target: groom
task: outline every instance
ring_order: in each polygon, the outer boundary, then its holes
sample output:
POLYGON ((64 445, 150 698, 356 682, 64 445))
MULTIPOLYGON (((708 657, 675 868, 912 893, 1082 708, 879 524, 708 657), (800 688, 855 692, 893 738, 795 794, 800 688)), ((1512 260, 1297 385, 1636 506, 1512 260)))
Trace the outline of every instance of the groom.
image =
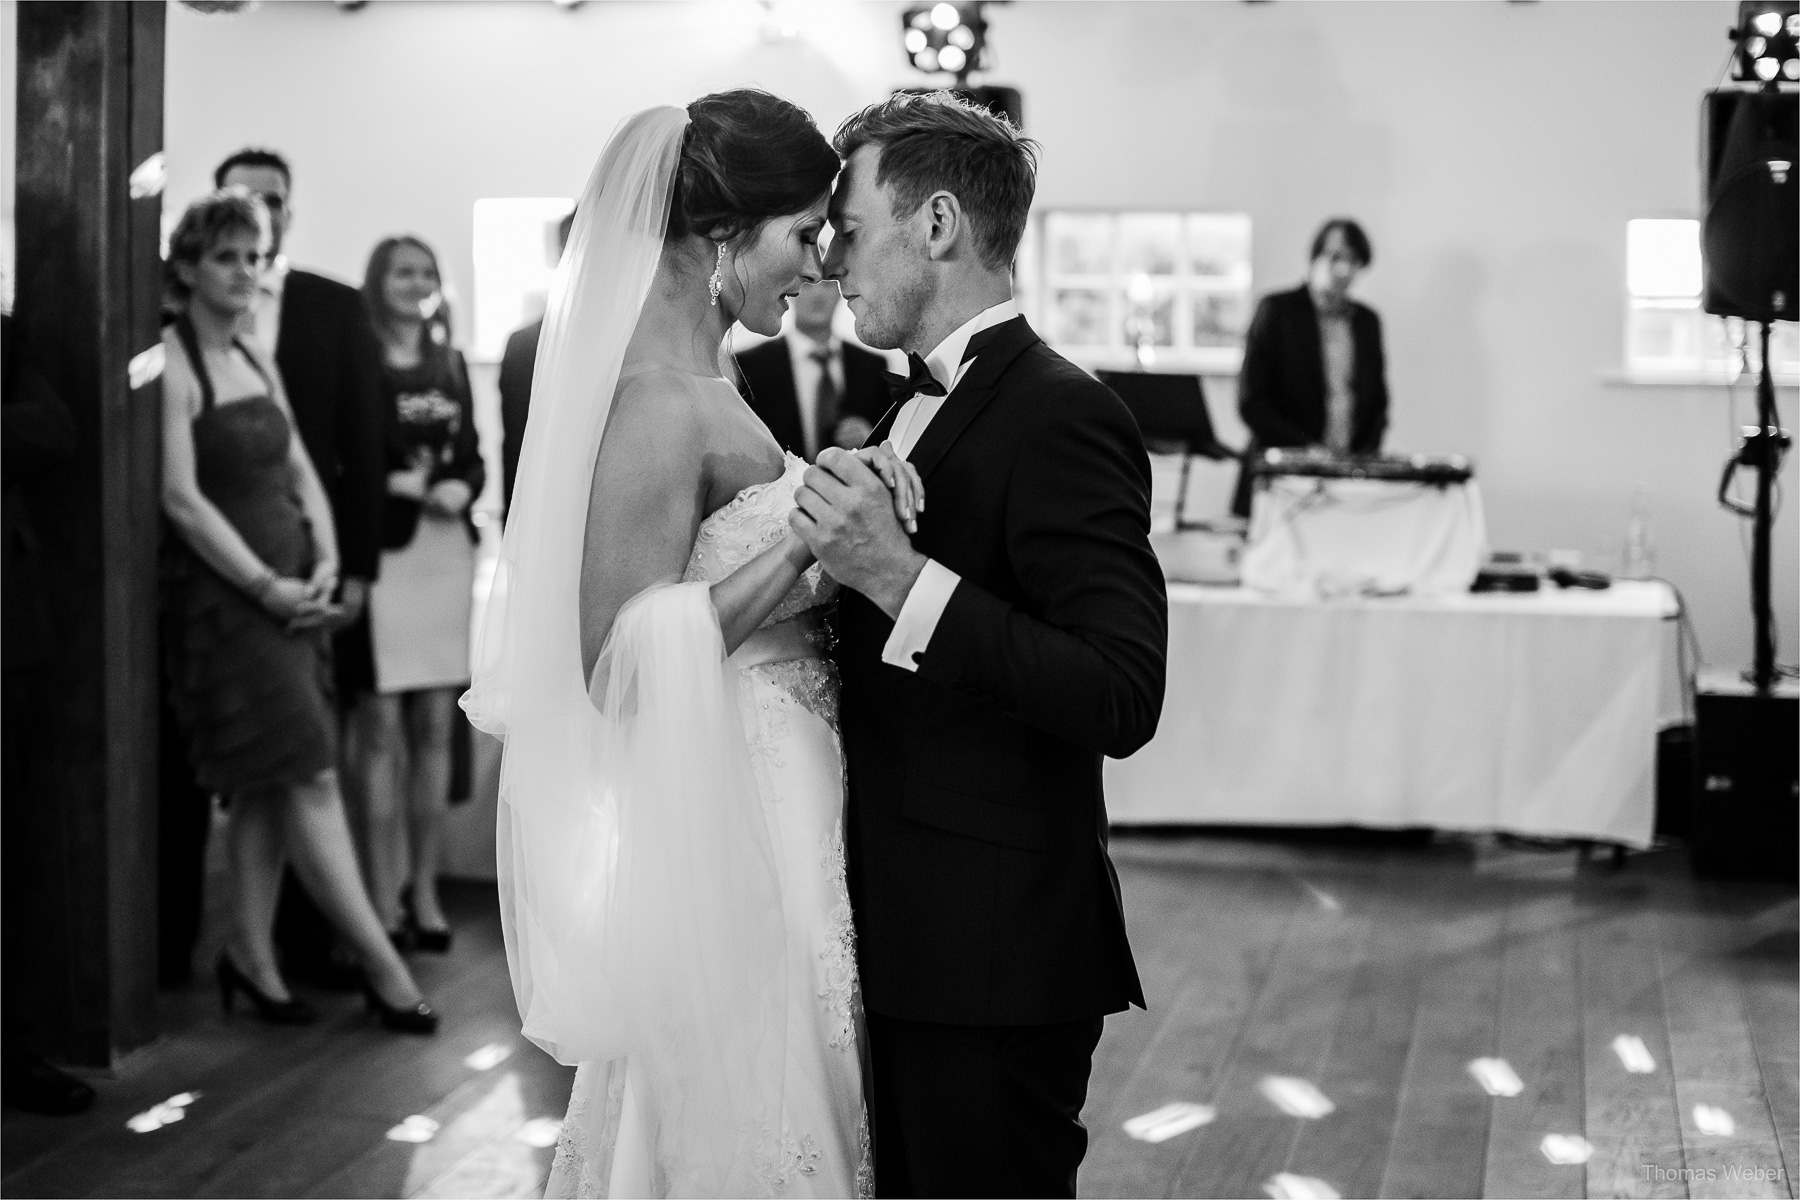
POLYGON ((826 276, 838 280, 865 344, 907 350, 912 372, 869 444, 889 442, 923 477, 926 504, 910 539, 896 520, 882 479, 849 452, 826 451, 800 491, 793 525, 847 591, 838 614, 843 728, 849 776, 847 850, 871 1053, 877 1195, 894 1196, 1072 1196, 1087 1137, 1079 1118, 1103 1016, 1143 1002, 1107 845, 1101 756, 1129 756, 1154 735, 1163 698, 1167 616, 1162 574, 1148 542, 1150 470, 1140 433, 1113 393, 1043 345, 1013 303, 1010 270, 1035 190, 1035 146, 999 118, 942 94, 894 97, 847 120, 834 142, 846 165, 833 194, 826 276))

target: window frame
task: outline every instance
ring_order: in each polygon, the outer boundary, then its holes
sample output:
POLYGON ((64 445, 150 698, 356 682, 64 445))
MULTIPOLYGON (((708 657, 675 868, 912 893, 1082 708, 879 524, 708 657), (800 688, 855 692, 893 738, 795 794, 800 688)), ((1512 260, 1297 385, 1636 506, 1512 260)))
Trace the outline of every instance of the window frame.
POLYGON ((1224 375, 1236 374, 1241 368, 1244 336, 1253 310, 1254 221, 1248 212, 1170 208, 1122 208, 1095 206, 1061 206, 1033 211, 1016 262, 1016 288, 1021 308, 1052 347, 1069 360, 1088 369, 1139 369, 1137 350, 1125 335, 1129 291, 1135 276, 1146 275, 1157 298, 1170 297, 1169 322, 1173 345, 1156 345, 1150 369, 1224 375), (1102 272, 1062 272, 1049 259, 1055 248, 1052 233, 1056 217, 1110 217, 1107 254, 1110 269, 1102 272), (1155 274, 1130 270, 1122 263, 1122 217, 1174 217, 1179 228, 1173 273, 1155 274), (1196 219, 1223 218, 1242 222, 1243 261, 1236 269, 1220 276, 1194 273, 1191 234, 1196 219), (1060 338, 1054 296, 1058 291, 1100 291, 1105 297, 1106 343, 1076 344, 1060 338), (1226 296, 1237 305, 1241 324, 1232 343, 1224 345, 1194 345, 1196 302, 1210 296, 1226 296))

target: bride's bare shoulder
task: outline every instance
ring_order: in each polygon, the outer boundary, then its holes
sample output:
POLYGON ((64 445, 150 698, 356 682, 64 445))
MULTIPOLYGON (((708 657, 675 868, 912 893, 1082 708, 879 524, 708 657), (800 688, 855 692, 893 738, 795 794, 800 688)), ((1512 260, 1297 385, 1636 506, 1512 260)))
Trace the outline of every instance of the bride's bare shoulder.
POLYGON ((620 377, 606 431, 606 441, 618 447, 629 443, 635 453, 651 445, 679 453, 682 449, 695 450, 705 442, 722 390, 735 398, 736 392, 722 379, 705 379, 686 372, 658 366, 641 368, 620 377))

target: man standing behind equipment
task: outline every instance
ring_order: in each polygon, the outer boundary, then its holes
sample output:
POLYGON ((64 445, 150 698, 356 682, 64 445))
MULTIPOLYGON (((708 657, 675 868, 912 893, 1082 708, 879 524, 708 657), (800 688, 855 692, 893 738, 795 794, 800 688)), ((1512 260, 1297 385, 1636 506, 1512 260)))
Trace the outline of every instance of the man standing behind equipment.
POLYGON ((1249 330, 1239 382, 1239 412, 1252 434, 1233 508, 1240 517, 1249 514, 1252 475, 1249 466, 1265 448, 1322 447, 1342 456, 1379 454, 1387 422, 1388 402, 1381 321, 1373 309, 1350 298, 1351 286, 1372 261, 1371 243, 1357 221, 1339 216, 1325 222, 1313 239, 1307 281, 1297 288, 1268 295, 1259 304, 1249 330))
POLYGON ((821 449, 833 446, 850 449, 859 448, 892 400, 884 375, 885 362, 880 356, 847 343, 833 331, 833 320, 841 300, 836 282, 824 281, 807 285, 792 299, 793 327, 782 336, 748 350, 738 357, 746 399, 784 449, 813 462, 821 449))

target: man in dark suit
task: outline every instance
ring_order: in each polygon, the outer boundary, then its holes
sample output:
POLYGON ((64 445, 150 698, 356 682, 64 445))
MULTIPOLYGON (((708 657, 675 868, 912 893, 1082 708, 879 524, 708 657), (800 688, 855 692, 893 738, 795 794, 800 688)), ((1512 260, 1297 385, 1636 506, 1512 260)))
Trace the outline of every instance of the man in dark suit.
MULTIPOLYGON (((323 623, 334 629, 345 629, 361 618, 369 584, 377 576, 382 542, 381 516, 387 497, 379 378, 380 353, 359 292, 348 284, 289 266, 281 248, 293 216, 290 167, 278 153, 247 148, 225 159, 215 171, 216 186, 242 186, 260 195, 269 211, 272 232, 271 261, 260 283, 253 336, 276 361, 300 437, 331 500, 343 577, 338 611, 323 623)), ((285 877, 276 934, 289 969, 316 979, 347 984, 354 978, 333 932, 289 872, 285 877)), ((347 707, 374 682, 366 677, 365 656, 345 649, 339 650, 339 703, 347 707)))
MULTIPOLYGON (((498 383, 501 400, 503 487, 503 504, 509 512, 527 419, 536 357, 544 321, 540 318, 510 334, 503 353, 498 383)), ((566 246, 574 218, 573 211, 563 217, 558 226, 556 253, 559 259, 566 246)))
POLYGON ((841 300, 836 284, 828 280, 804 286, 793 302, 793 329, 737 356, 745 398, 784 449, 812 462, 825 447, 860 447, 890 402, 883 358, 843 341, 833 330, 833 319, 841 300))
POLYGON ((839 282, 866 345, 907 349, 912 371, 870 439, 880 450, 825 451, 799 491, 793 525, 845 588, 837 620, 843 734, 848 766, 847 851, 869 1034, 878 1195, 1072 1196, 1087 1137, 1079 1119, 1103 1016, 1143 1002, 1108 848, 1101 759, 1131 755, 1155 734, 1163 697, 1168 614, 1161 570, 1149 544, 1150 468, 1130 412, 1107 388, 1047 348, 1016 310, 1009 271, 1036 184, 1034 148, 1007 123, 958 99, 898 95, 849 119, 835 141, 847 164, 830 202, 834 236, 824 271, 839 282), (879 470, 894 470, 896 452, 921 476, 926 500, 910 540, 896 518, 879 470))
POLYGON ((1343 456, 1379 454, 1387 422, 1388 400, 1380 318, 1371 308, 1350 298, 1350 287, 1372 261, 1372 246, 1356 221, 1340 217, 1327 220, 1313 239, 1307 282, 1294 289, 1270 294, 1260 302, 1248 332, 1239 383, 1238 409, 1252 435, 1232 508, 1239 516, 1248 516, 1253 477, 1247 466, 1267 447, 1323 447, 1343 456))

